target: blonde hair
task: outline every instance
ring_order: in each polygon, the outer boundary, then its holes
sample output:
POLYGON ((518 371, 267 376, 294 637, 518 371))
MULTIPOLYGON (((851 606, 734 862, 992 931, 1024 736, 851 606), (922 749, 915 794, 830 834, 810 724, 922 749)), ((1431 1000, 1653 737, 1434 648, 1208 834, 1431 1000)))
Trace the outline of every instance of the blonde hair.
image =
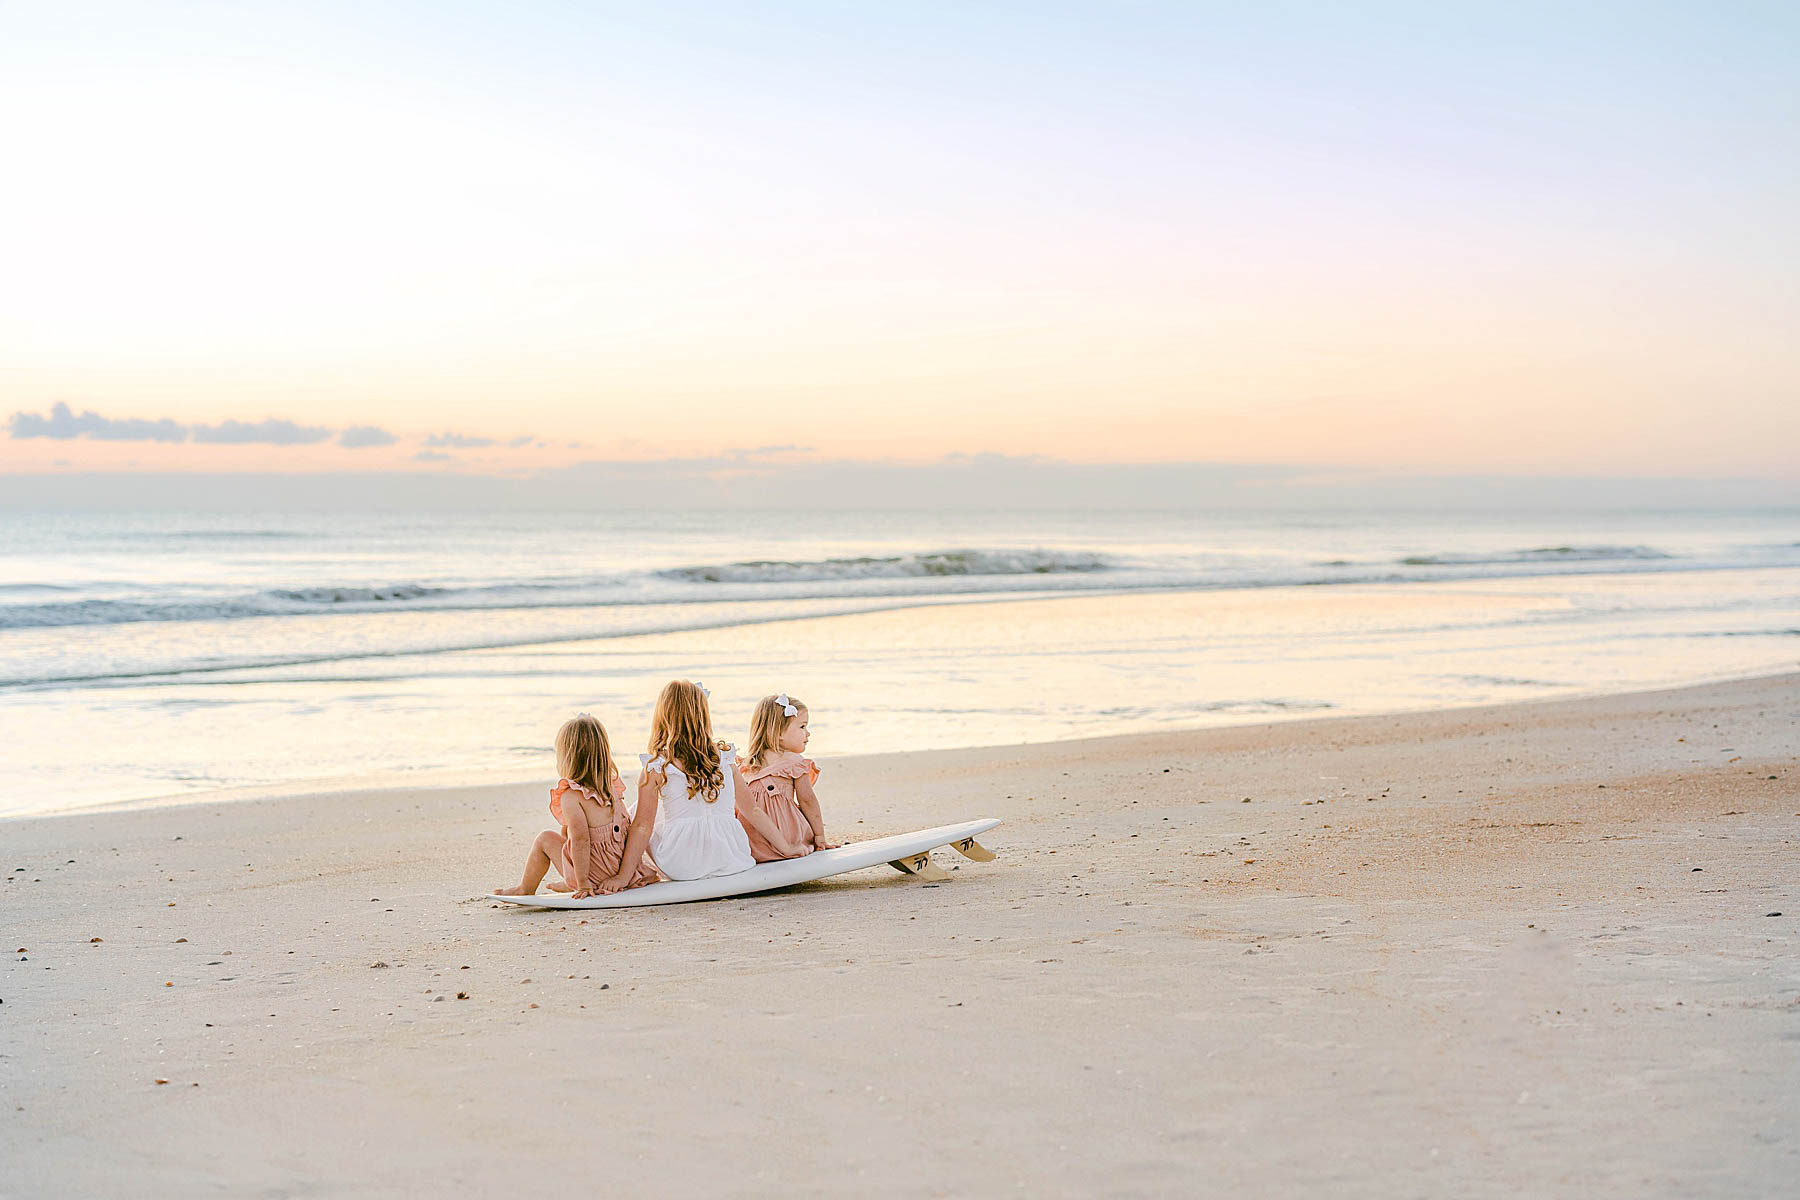
POLYGON ((809 711, 807 705, 796 697, 786 695, 786 702, 798 711, 794 717, 786 716, 781 696, 771 695, 760 700, 753 711, 745 762, 752 770, 762 767, 771 754, 780 749, 780 740, 792 722, 798 719, 798 714, 809 711))
POLYGON ((699 686, 689 681, 675 680, 665 685, 658 697, 652 717, 649 749, 652 757, 663 757, 686 774, 690 796, 698 791, 709 804, 716 801, 724 784, 720 752, 729 745, 714 742, 711 718, 706 696, 699 686))
POLYGON ((618 776, 611 754, 609 737, 601 722, 589 715, 582 714, 564 723, 558 731, 555 742, 558 770, 561 777, 597 792, 604 801, 610 803, 613 796, 613 785, 618 776))

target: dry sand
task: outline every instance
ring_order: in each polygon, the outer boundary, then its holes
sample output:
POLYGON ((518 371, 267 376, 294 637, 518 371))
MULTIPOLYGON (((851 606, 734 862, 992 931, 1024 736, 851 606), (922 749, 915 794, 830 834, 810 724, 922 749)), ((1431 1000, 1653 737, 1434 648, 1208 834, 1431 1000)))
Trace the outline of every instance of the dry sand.
POLYGON ((834 834, 851 839, 991 814, 997 863, 962 863, 949 883, 927 887, 882 869, 751 899, 583 916, 497 907, 470 894, 511 878, 544 813, 544 783, 332 794, 21 820, 0 824, 0 920, 9 953, 0 976, 0 1194, 9 1195, 1125 1195, 1792 1195, 1800 1174, 1800 675, 1649 694, 1017 747, 826 761, 821 793, 834 834))

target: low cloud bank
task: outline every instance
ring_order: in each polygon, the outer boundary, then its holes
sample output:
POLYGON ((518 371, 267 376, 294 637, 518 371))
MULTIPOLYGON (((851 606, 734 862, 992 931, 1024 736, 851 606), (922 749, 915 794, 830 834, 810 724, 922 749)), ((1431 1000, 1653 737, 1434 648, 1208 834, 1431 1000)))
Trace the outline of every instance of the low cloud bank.
POLYGON ((482 473, 454 468, 450 454, 424 449, 414 457, 445 467, 412 471, 250 474, 53 472, 0 476, 0 507, 110 508, 127 505, 228 511, 253 506, 289 510, 512 511, 578 511, 595 514, 634 509, 775 510, 803 508, 935 511, 1271 510, 1422 509, 1485 511, 1608 510, 1800 506, 1800 480, 1574 478, 1412 475, 1363 469, 1323 470, 1309 466, 1184 463, 1088 464, 994 454, 958 455, 927 463, 800 458, 772 449, 726 456, 644 461, 598 460, 553 470, 482 473))
POLYGON ((357 448, 392 445, 399 440, 395 435, 377 427, 371 426, 356 426, 344 430, 338 439, 338 444, 348 448, 357 448))
MULTIPOLYGON (((54 403, 48 415, 16 411, 7 422, 10 436, 17 439, 47 438, 57 440, 82 439, 174 443, 233 444, 301 445, 320 443, 333 436, 333 429, 303 425, 281 417, 254 422, 229 420, 216 424, 185 425, 170 419, 110 419, 90 410, 75 414, 65 402, 54 403)), ((344 430, 338 444, 351 448, 389 445, 399 440, 394 435, 374 426, 359 426, 344 430)))
POLYGON ((195 443, 293 445, 314 444, 325 440, 331 436, 331 430, 323 427, 303 426, 289 420, 272 418, 250 424, 230 419, 218 425, 195 425, 190 428, 195 443))
POLYGON ((54 404, 48 416, 33 413, 17 412, 10 419, 9 430, 13 438, 48 438, 62 440, 89 437, 97 440, 132 441, 184 442, 188 435, 187 428, 171 420, 111 419, 90 411, 75 415, 66 403, 54 404))

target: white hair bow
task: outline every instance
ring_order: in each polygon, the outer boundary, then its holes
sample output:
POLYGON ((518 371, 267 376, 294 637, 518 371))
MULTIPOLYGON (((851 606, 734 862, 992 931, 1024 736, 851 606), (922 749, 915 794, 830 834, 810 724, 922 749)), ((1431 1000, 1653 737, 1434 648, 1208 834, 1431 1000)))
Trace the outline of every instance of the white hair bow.
POLYGON ((579 719, 589 718, 590 714, 584 711, 576 713, 576 718, 579 719))
POLYGON ((706 698, 710 699, 710 690, 702 683, 698 681, 691 681, 696 688, 701 691, 706 698))
POLYGON ((776 703, 782 707, 783 714, 788 717, 793 717, 797 715, 798 709, 790 700, 786 693, 776 696, 776 703))

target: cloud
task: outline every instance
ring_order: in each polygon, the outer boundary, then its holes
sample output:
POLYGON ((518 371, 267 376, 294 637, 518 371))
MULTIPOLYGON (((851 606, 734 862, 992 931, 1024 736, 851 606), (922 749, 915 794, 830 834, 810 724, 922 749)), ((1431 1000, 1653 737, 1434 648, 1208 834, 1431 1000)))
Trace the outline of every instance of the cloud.
POLYGON ((398 439, 395 435, 381 428, 372 426, 355 426, 344 430, 338 438, 339 445, 349 448, 378 447, 394 444, 398 439))
POLYGON ((0 512, 52 506, 87 511, 132 507, 238 512, 252 490, 261 504, 304 511, 540 512, 549 493, 572 512, 613 513, 623 508, 781 510, 827 495, 836 507, 941 512, 1028 508, 1068 512, 1154 509, 1202 515, 1226 511, 1385 509, 1426 512, 1467 509, 1508 514, 1635 511, 1656 505, 1690 508, 1792 508, 1800 505, 1800 480, 1739 477, 1688 479, 1420 476, 1370 469, 1321 482, 1317 464, 1077 463, 999 455, 917 462, 838 459, 753 466, 728 458, 591 462, 547 470, 474 473, 448 454, 425 449, 413 457, 445 469, 305 472, 80 471, 0 473, 0 512))
POLYGON ((192 427, 193 438, 198 443, 299 445, 318 443, 330 437, 332 431, 323 427, 302 426, 290 420, 278 418, 271 418, 250 424, 229 419, 215 426, 197 425, 192 427))
MULTIPOLYGON (((55 403, 48 414, 20 411, 13 413, 6 426, 14 439, 94 440, 218 444, 312 445, 335 438, 338 446, 350 449, 391 446, 402 439, 378 425, 355 425, 338 430, 272 417, 252 423, 231 419, 212 425, 201 424, 187 425, 171 419, 107 418, 91 410, 76 413, 64 402, 55 403)), ((494 438, 448 432, 426 438, 426 446, 454 449, 490 447, 500 443, 494 438)), ((520 435, 504 443, 510 447, 523 447, 536 441, 535 435, 520 435)), ((419 456, 421 461, 448 461, 449 455, 419 456)))
POLYGON ((48 417, 35 413, 15 412, 9 422, 10 435, 15 438, 50 438, 60 440, 89 437, 99 440, 181 442, 187 440, 188 430, 172 420, 108 419, 92 411, 74 414, 66 403, 57 402, 48 417))
POLYGON ((934 510, 1006 507, 1019 509, 1128 508, 1200 509, 1270 502, 1284 494, 1280 489, 1254 486, 1299 475, 1300 468, 1276 465, 1200 463, 1074 463, 1043 457, 994 453, 952 454, 933 461, 827 458, 738 451, 690 458, 589 461, 551 469, 537 476, 573 502, 592 481, 604 480, 609 493, 657 495, 659 506, 697 508, 772 507, 794 497, 829 496, 841 507, 934 510))
POLYGON ((815 447, 795 444, 774 444, 733 451, 730 456, 739 460, 749 460, 773 457, 808 455, 816 452, 815 447))

